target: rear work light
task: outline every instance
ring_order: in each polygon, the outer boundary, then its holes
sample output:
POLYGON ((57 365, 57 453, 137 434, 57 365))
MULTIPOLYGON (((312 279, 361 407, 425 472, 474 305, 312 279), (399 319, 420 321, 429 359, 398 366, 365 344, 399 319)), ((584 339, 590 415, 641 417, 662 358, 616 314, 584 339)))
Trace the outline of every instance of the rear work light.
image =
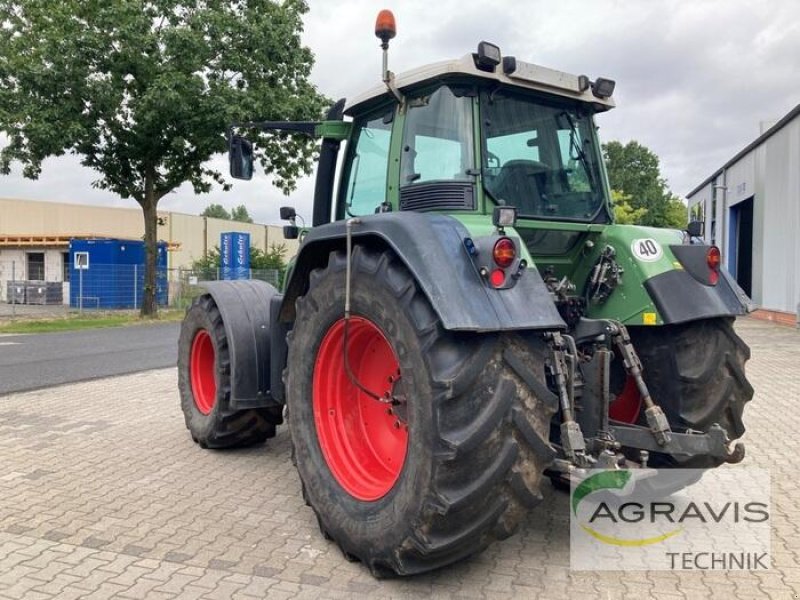
POLYGON ((709 269, 709 283, 712 285, 716 285, 719 279, 719 269, 721 262, 721 256, 719 248, 716 246, 711 246, 707 252, 707 262, 709 269))
POLYGON ((514 242, 510 239, 506 237, 498 239, 493 248, 493 258, 495 263, 502 268, 507 268, 512 265, 516 257, 516 248, 514 242))

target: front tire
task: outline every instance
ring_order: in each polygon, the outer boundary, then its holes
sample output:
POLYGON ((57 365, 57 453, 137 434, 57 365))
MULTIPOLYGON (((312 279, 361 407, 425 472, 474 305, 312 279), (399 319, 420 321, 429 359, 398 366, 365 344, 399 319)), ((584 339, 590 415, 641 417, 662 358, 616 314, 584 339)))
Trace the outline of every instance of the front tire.
POLYGON ((332 252, 327 267, 312 272, 308 293, 297 301, 297 318, 290 337, 286 377, 289 420, 296 464, 307 501, 316 513, 323 534, 335 540, 347 556, 363 561, 375 575, 422 573, 454 562, 514 533, 529 509, 539 503, 542 473, 554 456, 546 438, 556 402, 545 384, 544 361, 548 350, 541 334, 455 333, 444 330, 430 304, 407 269, 390 252, 376 252, 357 246, 352 255, 352 314, 347 348, 350 368, 359 384, 353 383, 344 366, 344 307, 346 255, 332 252), (405 400, 395 407, 386 403, 384 393, 405 400))
POLYGON ((275 436, 276 428, 282 421, 282 410, 278 408, 262 408, 242 410, 233 410, 230 405, 230 358, 227 338, 221 314, 213 298, 207 293, 194 300, 187 312, 182 324, 179 341, 178 361, 179 393, 186 426, 193 440, 202 447, 214 449, 249 446, 275 436))

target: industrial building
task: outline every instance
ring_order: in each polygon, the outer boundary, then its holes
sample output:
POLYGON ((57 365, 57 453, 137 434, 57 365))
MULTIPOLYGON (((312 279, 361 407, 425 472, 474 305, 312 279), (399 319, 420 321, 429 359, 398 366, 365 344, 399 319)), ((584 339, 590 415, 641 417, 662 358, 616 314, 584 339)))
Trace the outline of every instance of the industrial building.
POLYGON ((718 169, 687 195, 690 219, 705 221, 705 241, 719 246, 725 267, 759 308, 760 316, 789 324, 798 323, 800 307, 800 104, 774 124, 763 128, 761 135, 718 169))
MULTIPOLYGON (((70 241, 74 239, 112 238, 119 240, 141 240, 145 232, 140 208, 117 208, 15 199, 0 199, 0 302, 9 301, 8 281, 35 281, 62 284, 62 298, 66 304, 69 299, 70 264, 69 255, 70 241)), ((274 244, 286 244, 288 258, 296 253, 298 245, 296 240, 285 240, 281 226, 244 223, 166 211, 158 211, 158 239, 166 243, 168 269, 186 268, 220 243, 221 233, 236 231, 250 234, 250 246, 266 251, 274 244)))

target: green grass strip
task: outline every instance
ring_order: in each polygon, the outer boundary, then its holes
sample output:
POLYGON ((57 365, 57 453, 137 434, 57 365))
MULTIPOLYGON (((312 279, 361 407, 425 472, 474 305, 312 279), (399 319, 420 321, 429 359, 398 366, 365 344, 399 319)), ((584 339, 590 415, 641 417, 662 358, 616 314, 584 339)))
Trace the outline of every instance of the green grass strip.
POLYGON ((185 311, 160 311, 157 319, 141 319, 138 314, 122 314, 80 315, 49 319, 19 320, 4 323, 0 323, 0 334, 23 334, 56 332, 115 327, 150 324, 166 322, 174 322, 182 320, 185 311))

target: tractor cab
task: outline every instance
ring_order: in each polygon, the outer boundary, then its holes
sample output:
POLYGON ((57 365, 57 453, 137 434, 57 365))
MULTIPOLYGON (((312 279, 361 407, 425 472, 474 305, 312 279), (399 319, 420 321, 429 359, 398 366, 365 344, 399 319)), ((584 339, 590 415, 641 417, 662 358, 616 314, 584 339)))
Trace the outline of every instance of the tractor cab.
MULTIPOLYGON (((321 122, 269 122, 244 124, 257 129, 294 131, 321 138, 312 223, 315 227, 381 213, 437 213, 449 215, 480 236, 492 233, 490 217, 499 206, 515 210, 513 225, 523 259, 543 276, 585 278, 593 260, 580 252, 585 244, 594 244, 599 232, 613 221, 609 189, 593 115, 613 109, 614 80, 565 73, 506 56, 493 44, 481 41, 476 51, 457 59, 435 63, 396 75, 387 70, 388 41, 394 32, 377 29, 384 50, 383 83, 347 102, 339 100, 321 122)), ((252 147, 246 139, 232 134, 230 148, 231 174, 247 180, 252 174, 252 147)), ((300 234, 293 220, 284 232, 293 238, 300 234)))
POLYGON ((336 200, 336 219, 390 210, 490 214, 495 206, 514 206, 520 219, 590 223, 610 223, 609 196, 592 115, 612 108, 613 82, 601 78, 592 83, 587 76, 573 76, 500 55, 500 49, 483 41, 476 52, 455 60, 433 64, 393 77, 388 86, 378 87, 350 102, 344 113, 354 119, 336 200))

